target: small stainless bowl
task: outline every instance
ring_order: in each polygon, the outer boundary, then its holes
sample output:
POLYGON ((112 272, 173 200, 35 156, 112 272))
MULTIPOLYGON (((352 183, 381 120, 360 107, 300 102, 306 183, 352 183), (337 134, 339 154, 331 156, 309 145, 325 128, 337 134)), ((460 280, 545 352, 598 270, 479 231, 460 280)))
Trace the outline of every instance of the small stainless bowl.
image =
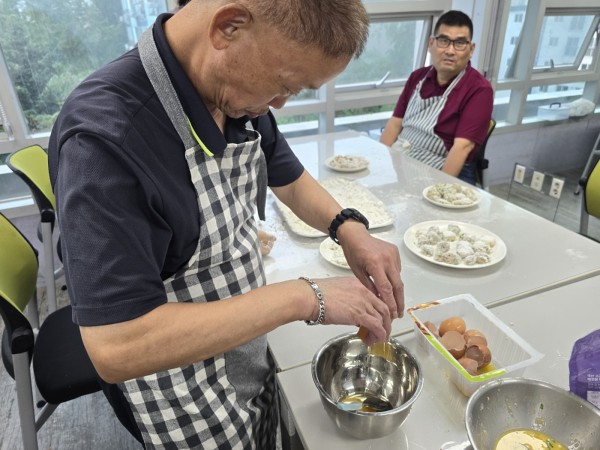
POLYGON ((600 449, 600 409, 576 395, 566 390, 541 381, 522 378, 506 378, 490 382, 479 388, 470 398, 467 404, 465 415, 467 433, 474 450, 488 450, 494 448, 497 441, 506 431, 519 428, 532 429, 543 433, 569 447, 585 450, 600 449))
POLYGON ((381 437, 393 432, 404 422, 413 404, 421 392, 423 383, 423 374, 419 363, 409 351, 397 341, 391 337, 385 356, 369 349, 355 333, 349 333, 337 337, 325 343, 314 356, 311 367, 313 380, 318 390, 323 406, 330 417, 341 430, 358 439, 367 439, 381 437), (385 399, 391 404, 392 409, 380 412, 347 411, 339 408, 338 403, 341 399, 357 394, 366 394, 385 399))

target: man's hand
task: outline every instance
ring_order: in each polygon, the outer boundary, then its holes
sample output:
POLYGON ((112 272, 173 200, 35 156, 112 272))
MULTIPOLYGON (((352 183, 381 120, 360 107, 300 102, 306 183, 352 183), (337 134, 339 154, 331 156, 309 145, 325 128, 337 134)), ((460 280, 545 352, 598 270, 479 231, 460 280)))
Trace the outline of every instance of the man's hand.
POLYGON ((387 305, 392 320, 404 315, 404 287, 400 276, 401 266, 399 251, 397 246, 388 242, 372 237, 361 223, 348 220, 340 227, 338 235, 347 261, 356 276, 370 291, 387 305))

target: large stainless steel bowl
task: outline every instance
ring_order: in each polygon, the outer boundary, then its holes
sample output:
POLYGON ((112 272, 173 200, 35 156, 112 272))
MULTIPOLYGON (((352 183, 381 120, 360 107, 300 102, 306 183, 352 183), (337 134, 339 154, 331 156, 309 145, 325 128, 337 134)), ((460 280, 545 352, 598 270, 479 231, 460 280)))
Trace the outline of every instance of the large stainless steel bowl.
POLYGON ((593 450, 600 449, 600 409, 571 392, 541 381, 522 378, 505 378, 485 384, 472 395, 467 404, 465 415, 467 432, 474 450, 492 450, 500 436, 509 430, 519 428, 533 429, 545 434, 570 448, 581 450, 593 450))
POLYGON ((387 435, 395 430, 404 422, 413 404, 422 390, 423 378, 422 370, 417 360, 399 342, 392 338, 387 347, 391 350, 383 355, 370 350, 355 333, 348 333, 337 337, 324 344, 315 355, 312 362, 312 377, 320 395, 321 400, 327 413, 341 430, 356 438, 362 439, 375 438, 387 435), (382 398, 391 403, 392 409, 380 412, 345 411, 339 408, 338 401, 348 396, 364 393, 382 398))

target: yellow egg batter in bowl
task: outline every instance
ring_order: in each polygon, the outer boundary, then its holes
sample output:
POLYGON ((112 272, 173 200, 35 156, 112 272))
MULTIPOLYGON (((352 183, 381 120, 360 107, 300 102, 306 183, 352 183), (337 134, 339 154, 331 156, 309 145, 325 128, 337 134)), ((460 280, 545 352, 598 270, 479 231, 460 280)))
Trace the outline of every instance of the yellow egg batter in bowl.
POLYGON ((495 380, 485 384, 476 390, 468 400, 465 415, 465 423, 469 439, 474 450, 563 450, 567 449, 588 450, 600 450, 600 409, 578 396, 566 390, 542 381, 515 377, 495 380))

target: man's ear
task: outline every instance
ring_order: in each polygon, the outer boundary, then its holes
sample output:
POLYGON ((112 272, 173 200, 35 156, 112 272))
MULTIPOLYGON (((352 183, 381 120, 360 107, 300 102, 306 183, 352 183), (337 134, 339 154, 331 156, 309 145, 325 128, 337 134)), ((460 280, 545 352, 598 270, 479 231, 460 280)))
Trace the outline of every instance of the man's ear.
POLYGON ((232 41, 238 36, 238 30, 249 27, 252 22, 252 15, 243 5, 235 4, 227 4, 216 11, 209 26, 209 37, 214 48, 220 50, 229 46, 232 41))
POLYGON ((430 36, 428 42, 428 50, 431 50, 433 47, 435 40, 436 39, 432 36, 430 36))

